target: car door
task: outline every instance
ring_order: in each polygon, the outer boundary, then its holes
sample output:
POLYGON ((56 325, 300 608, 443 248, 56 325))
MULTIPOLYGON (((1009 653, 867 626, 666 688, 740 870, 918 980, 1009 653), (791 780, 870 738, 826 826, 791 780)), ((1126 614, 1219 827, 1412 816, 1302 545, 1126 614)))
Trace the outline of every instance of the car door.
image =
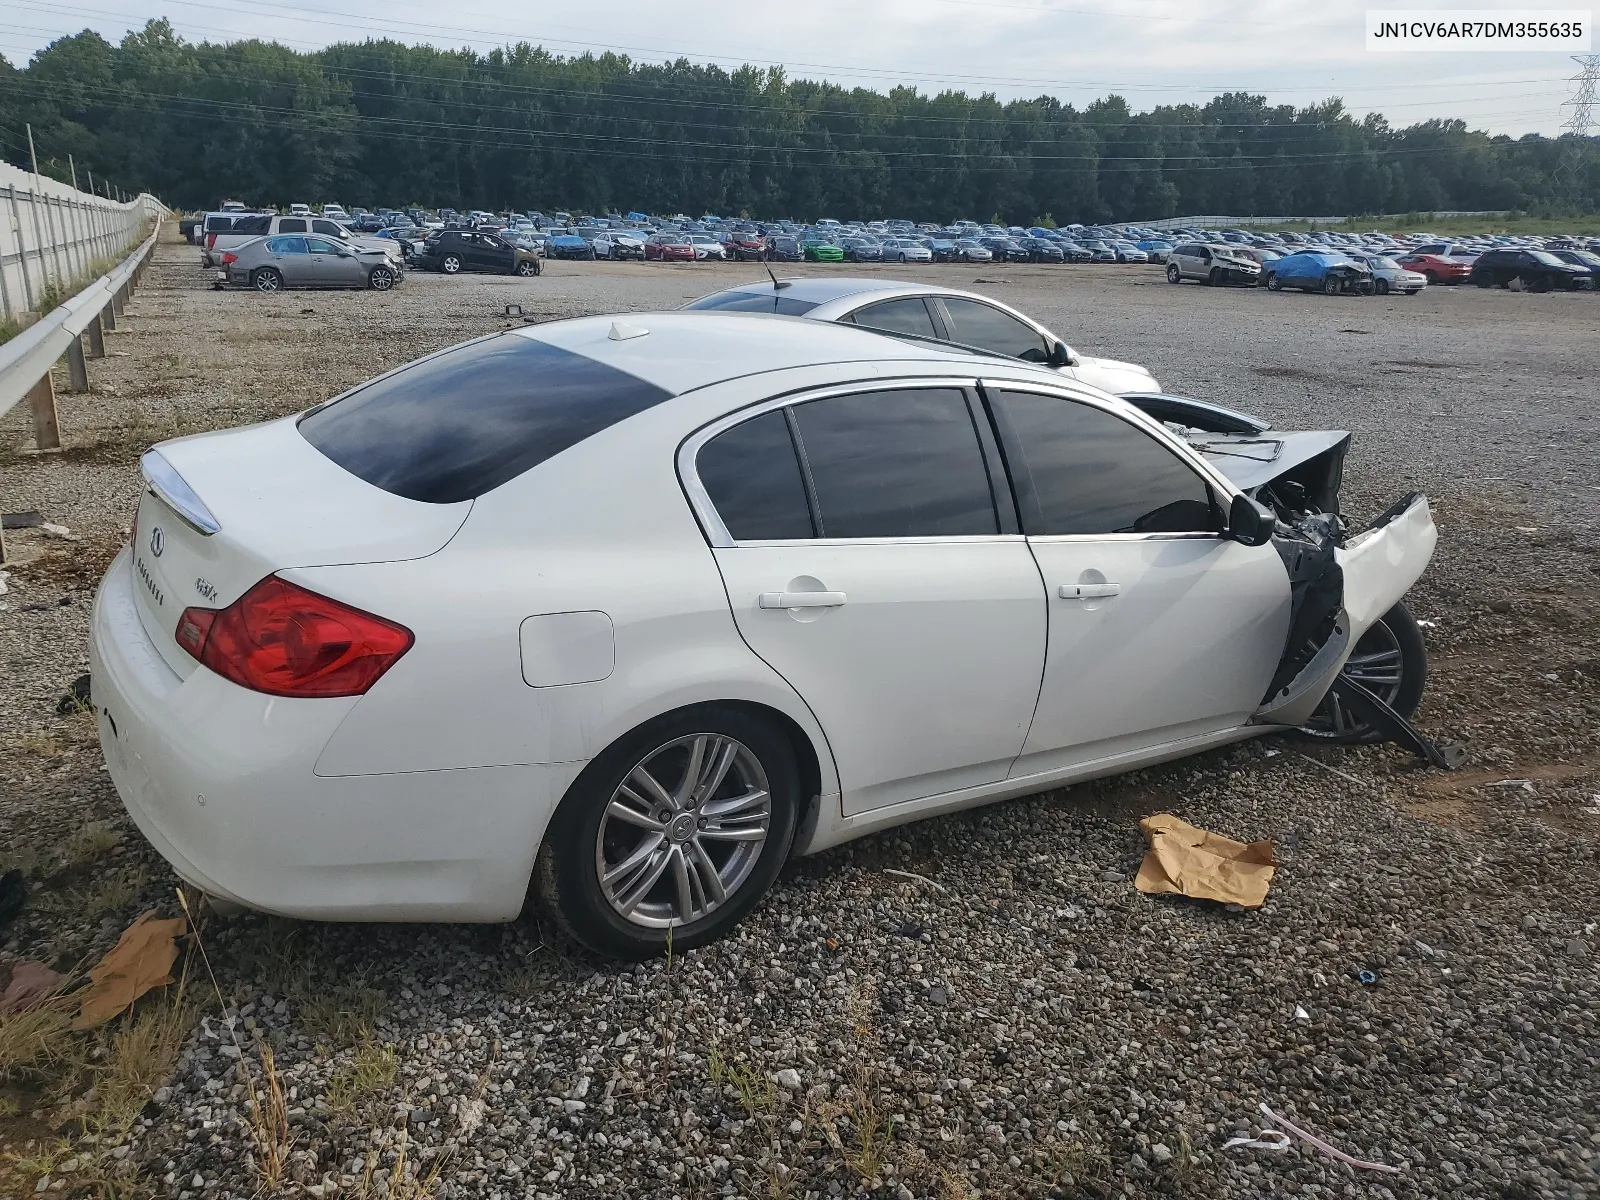
POLYGON ((310 237, 306 239, 316 280, 323 286, 356 286, 365 282, 365 270, 363 264, 342 244, 322 237, 310 237))
POLYGON ((508 274, 513 272, 515 253, 511 246, 497 236, 490 234, 476 234, 473 238, 473 253, 475 257, 475 269, 488 272, 508 274))
POLYGON ((1036 701, 1045 648, 1045 601, 1037 566, 1019 534, 988 428, 971 389, 953 381, 921 381, 773 403, 752 416, 742 413, 692 439, 684 451, 695 472, 687 490, 704 497, 712 513, 707 525, 738 629, 749 647, 788 681, 821 723, 839 771, 846 816, 1001 780, 1023 744, 1036 701))
POLYGON ((270 258, 270 265, 278 270, 286 286, 293 287, 316 286, 316 274, 311 261, 306 238, 298 236, 278 236, 266 239, 265 248, 270 258))
POLYGON ((1003 383, 984 387, 1008 463, 1024 530, 1044 581, 1049 609, 1048 650, 1038 706, 1014 776, 1054 770, 1218 733, 1245 724, 1262 703, 1285 646, 1291 610, 1287 572, 1274 546, 1249 547, 1223 536, 1222 508, 1212 482, 1158 431, 1140 423, 1137 416, 1092 400, 1003 383))

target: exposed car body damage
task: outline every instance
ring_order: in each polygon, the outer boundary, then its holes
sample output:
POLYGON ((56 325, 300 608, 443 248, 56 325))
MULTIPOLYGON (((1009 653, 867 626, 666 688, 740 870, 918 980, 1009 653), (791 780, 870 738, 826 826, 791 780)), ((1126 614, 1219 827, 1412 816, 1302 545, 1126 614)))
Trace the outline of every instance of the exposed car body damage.
MULTIPOLYGON (((1282 658, 1256 716, 1258 723, 1302 725, 1340 679, 1340 670, 1363 634, 1398 604, 1426 567, 1438 539, 1426 496, 1409 492, 1360 532, 1352 533, 1340 505, 1339 493, 1352 435, 1343 430, 1279 431, 1259 419, 1216 405, 1165 394, 1126 398, 1179 434, 1243 492, 1274 511, 1277 521, 1272 541, 1283 560, 1291 585, 1291 618, 1282 658)), ((1437 765, 1451 765, 1399 715, 1367 703, 1373 697, 1357 694, 1354 699, 1383 723, 1389 732, 1437 765)))

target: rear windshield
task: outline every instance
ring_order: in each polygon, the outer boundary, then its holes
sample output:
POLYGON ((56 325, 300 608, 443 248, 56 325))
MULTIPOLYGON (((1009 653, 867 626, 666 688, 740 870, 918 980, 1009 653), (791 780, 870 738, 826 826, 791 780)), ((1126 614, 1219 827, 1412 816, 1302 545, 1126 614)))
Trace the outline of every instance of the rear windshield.
POLYGON ((316 449, 361 479, 394 494, 426 503, 452 503, 477 497, 610 426, 671 398, 671 393, 592 359, 514 334, 504 334, 458 346, 375 381, 301 419, 298 430, 316 449))
POLYGON ((815 303, 788 297, 778 290, 757 292, 729 291, 713 294, 694 301, 685 307, 691 310, 714 310, 734 312, 751 312, 774 313, 782 315, 801 315, 816 307, 815 303))

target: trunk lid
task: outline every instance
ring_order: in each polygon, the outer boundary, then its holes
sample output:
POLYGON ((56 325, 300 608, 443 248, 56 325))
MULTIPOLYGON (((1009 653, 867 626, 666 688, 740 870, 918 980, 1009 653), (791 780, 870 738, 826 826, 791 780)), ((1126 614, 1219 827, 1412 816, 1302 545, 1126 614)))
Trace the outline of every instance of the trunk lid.
POLYGON ((132 552, 136 603, 142 623, 168 665, 185 677, 198 664, 174 639, 179 618, 186 607, 224 608, 264 577, 289 568, 397 561, 426 557, 448 544, 469 513, 472 501, 438 505, 405 499, 367 483, 324 456, 300 435, 293 417, 263 425, 217 432, 161 444, 145 458, 144 468, 148 485, 140 501, 132 552))

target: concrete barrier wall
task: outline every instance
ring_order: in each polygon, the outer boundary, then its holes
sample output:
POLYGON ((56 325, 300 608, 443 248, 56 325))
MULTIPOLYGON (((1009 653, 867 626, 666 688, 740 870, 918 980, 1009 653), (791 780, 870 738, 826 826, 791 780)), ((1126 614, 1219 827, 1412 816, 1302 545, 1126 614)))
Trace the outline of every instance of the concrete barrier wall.
POLYGON ((155 197, 145 193, 123 204, 0 162, 0 318, 15 319, 25 312, 38 312, 41 301, 53 287, 57 298, 102 272, 106 265, 124 257, 147 233, 151 222, 167 215, 168 209, 155 197))

